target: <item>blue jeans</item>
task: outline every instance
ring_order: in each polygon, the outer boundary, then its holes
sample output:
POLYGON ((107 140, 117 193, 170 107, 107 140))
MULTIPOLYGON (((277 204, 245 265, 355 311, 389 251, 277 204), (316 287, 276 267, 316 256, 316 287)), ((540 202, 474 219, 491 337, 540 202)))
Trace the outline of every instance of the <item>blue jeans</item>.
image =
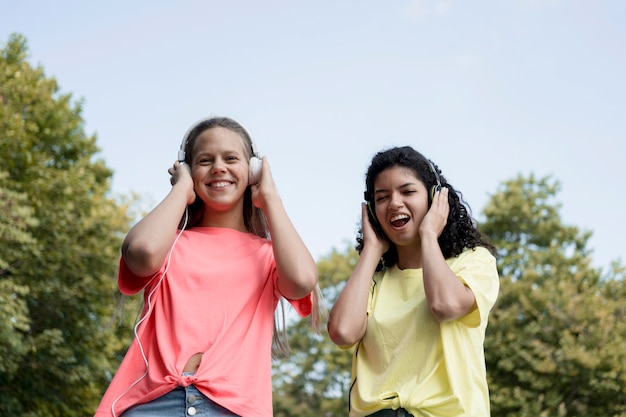
POLYGON ((195 386, 191 385, 187 387, 179 387, 168 393, 154 400, 147 403, 134 406, 125 411, 120 417, 217 417, 238 416, 206 397, 198 391, 195 386))

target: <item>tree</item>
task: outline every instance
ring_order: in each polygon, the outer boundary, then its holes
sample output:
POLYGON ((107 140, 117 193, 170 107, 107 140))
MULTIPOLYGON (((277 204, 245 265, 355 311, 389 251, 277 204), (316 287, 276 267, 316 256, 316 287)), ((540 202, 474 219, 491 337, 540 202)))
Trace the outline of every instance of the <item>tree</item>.
POLYGON ((24 334, 28 330, 30 322, 26 302, 28 294, 28 287, 21 285, 19 281, 8 275, 6 271, 16 267, 19 262, 36 254, 34 240, 27 229, 38 224, 32 216, 32 210, 26 205, 26 196, 9 189, 7 184, 8 174, 0 172, 0 241, 4 244, 0 245, 0 374, 14 374, 18 370, 17 365, 27 353, 28 349, 24 334), (30 254, 25 259, 23 254, 30 254))
POLYGON ((116 271, 122 234, 128 227, 127 207, 108 195, 112 171, 97 156, 96 136, 86 136, 83 126, 81 101, 73 101, 71 94, 60 94, 56 79, 46 77, 41 67, 32 67, 27 61, 26 39, 15 33, 0 51, 0 150, 4 160, 0 174, 0 235, 3 241, 0 256, 0 338, 2 342, 0 364, 0 415, 47 416, 83 416, 92 414, 117 364, 115 353, 123 348, 114 328, 107 328, 116 307, 116 271))
MULTIPOLYGON (((563 224, 559 213, 560 207, 554 200, 561 186, 550 178, 538 179, 531 175, 504 182, 483 211, 485 219, 480 228, 499 249, 498 265, 501 278, 501 291, 487 328, 485 348, 493 416, 626 416, 626 308, 623 301, 626 297, 626 268, 615 262, 607 273, 592 268, 588 240, 591 234, 563 224)), ((346 416, 352 353, 334 348, 326 333, 320 337, 313 335, 302 321, 296 321, 288 330, 294 353, 293 357, 275 363, 274 407, 276 416, 346 416)), ((344 252, 334 251, 318 263, 321 284, 330 307, 356 264, 358 254, 348 246, 344 252)))
POLYGON ((614 263, 608 276, 602 277, 600 271, 592 268, 587 242, 591 234, 563 224, 559 212, 560 206, 553 201, 560 188, 559 183, 548 178, 537 179, 532 174, 529 178, 519 177, 503 184, 484 210, 486 221, 481 227, 500 251, 499 268, 501 276, 501 292, 488 326, 485 346, 493 414, 499 416, 626 416, 626 309, 623 302, 626 292, 624 268, 614 263))
MULTIPOLYGON (((274 362, 274 417, 311 417, 347 415, 348 406, 347 395, 349 389, 352 354, 351 350, 341 350, 331 342, 325 329, 319 336, 313 332, 305 319, 294 322, 287 330, 292 353, 290 357, 274 362)), ((358 255, 355 250, 347 246, 344 253, 334 249, 323 259, 318 262, 319 280, 323 292, 327 307, 332 306, 356 264, 358 255)))

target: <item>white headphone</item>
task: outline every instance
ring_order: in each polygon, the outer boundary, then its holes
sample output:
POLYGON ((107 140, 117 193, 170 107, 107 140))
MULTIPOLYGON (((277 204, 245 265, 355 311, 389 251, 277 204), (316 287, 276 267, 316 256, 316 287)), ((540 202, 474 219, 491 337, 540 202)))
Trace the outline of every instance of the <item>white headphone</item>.
MULTIPOLYGON (((248 138, 250 139, 252 150, 252 156, 249 161, 249 171, 248 184, 250 185, 257 184, 260 178, 262 169, 262 161, 260 157, 254 141, 248 133, 248 138)), ((182 165, 185 161, 186 154, 185 149, 186 145, 189 139, 189 136, 194 129, 199 125, 215 118, 216 117, 208 117, 199 120, 192 125, 186 132, 184 136, 178 152, 178 160, 182 165)), ((244 128, 239 123, 235 121, 242 129, 244 128)))

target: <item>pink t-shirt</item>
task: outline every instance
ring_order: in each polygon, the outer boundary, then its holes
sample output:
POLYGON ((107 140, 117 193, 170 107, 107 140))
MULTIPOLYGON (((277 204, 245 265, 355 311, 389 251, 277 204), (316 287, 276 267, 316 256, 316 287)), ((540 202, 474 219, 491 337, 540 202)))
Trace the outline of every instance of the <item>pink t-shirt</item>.
MULTIPOLYGON (((149 314, 136 331, 142 347, 135 338, 96 411, 95 417, 119 416, 131 406, 153 400, 179 386, 194 385, 205 395, 238 415, 272 417, 271 352, 274 312, 281 296, 276 287, 277 272, 271 241, 230 229, 197 227, 183 232, 160 271, 153 277, 142 278, 132 274, 121 258, 118 280, 120 292, 130 295, 144 289, 144 315, 149 314), (182 370, 189 358, 196 353, 203 353, 202 361, 195 375, 182 377, 182 370), (146 365, 139 348, 142 348, 149 365, 146 376, 146 365)), ((311 296, 290 303, 301 317, 311 313, 311 296)))

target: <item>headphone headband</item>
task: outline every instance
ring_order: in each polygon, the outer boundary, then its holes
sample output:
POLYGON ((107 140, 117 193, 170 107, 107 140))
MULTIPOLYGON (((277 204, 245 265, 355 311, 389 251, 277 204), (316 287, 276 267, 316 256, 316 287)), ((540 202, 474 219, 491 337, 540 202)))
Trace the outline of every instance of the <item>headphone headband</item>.
POLYGON ((431 171, 432 171, 435 176, 437 185, 436 183, 437 190, 439 190, 442 186, 440 178, 437 171, 434 166, 433 162, 429 159, 428 160, 429 166, 431 171))

